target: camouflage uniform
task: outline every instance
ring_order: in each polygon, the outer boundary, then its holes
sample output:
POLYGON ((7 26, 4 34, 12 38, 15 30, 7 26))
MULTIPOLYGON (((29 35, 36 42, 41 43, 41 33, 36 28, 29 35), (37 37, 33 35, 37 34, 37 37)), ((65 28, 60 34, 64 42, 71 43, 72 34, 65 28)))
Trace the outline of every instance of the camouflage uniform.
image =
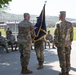
POLYGON ((44 56, 44 47, 43 42, 44 44, 44 39, 42 39, 34 43, 36 55, 37 57, 39 67, 37 68, 39 69, 43 68, 44 56))
MULTIPOLYGON (((62 72, 66 72, 65 73, 70 71, 70 59, 71 47, 71 43, 73 40, 73 27, 71 23, 65 20, 62 21, 61 19, 60 21, 56 23, 56 26, 54 34, 54 41, 55 45, 57 48, 58 55, 61 69, 62 72)), ((67 75, 69 74, 64 74, 67 75)), ((62 75, 63 75, 63 74, 62 73, 62 75)))
POLYGON ((50 43, 52 43, 52 48, 56 48, 54 46, 54 41, 53 37, 50 33, 50 31, 48 31, 48 35, 47 33, 45 40, 46 39, 45 44, 45 48, 46 48, 46 44, 47 42, 50 49, 50 43))
POLYGON ((15 36, 11 34, 13 33, 11 31, 10 33, 7 40, 8 40, 8 45, 12 45, 11 46, 13 52, 13 45, 15 45, 15 52, 17 47, 17 42, 15 40, 15 36))
POLYGON ((21 66, 23 67, 27 67, 29 62, 30 57, 30 53, 32 41, 32 38, 36 37, 34 36, 36 35, 32 32, 34 32, 34 28, 32 24, 28 21, 24 19, 24 20, 19 23, 18 28, 18 42, 19 46, 20 56, 21 66))
POLYGON ((6 32, 6 37, 8 40, 9 35, 10 37, 11 30, 9 30, 9 27, 6 32))

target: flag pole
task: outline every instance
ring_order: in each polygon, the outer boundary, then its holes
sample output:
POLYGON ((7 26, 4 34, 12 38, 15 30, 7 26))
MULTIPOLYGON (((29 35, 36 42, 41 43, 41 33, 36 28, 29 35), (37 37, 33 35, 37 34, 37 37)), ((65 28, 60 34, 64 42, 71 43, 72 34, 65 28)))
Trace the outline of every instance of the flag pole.
POLYGON ((47 1, 48 0, 45 0, 44 4, 46 5, 47 1))

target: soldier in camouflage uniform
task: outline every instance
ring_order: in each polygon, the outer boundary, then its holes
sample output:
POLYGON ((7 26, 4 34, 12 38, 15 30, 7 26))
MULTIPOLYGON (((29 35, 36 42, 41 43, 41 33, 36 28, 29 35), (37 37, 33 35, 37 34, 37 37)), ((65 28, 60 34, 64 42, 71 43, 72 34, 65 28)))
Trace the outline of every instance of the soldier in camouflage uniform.
POLYGON ((46 44, 47 42, 50 49, 50 43, 52 43, 52 48, 55 49, 54 44, 53 36, 50 34, 50 30, 49 29, 48 33, 45 38, 45 47, 46 49, 46 44))
POLYGON ((61 11, 59 16, 59 20, 56 24, 56 26, 54 34, 54 39, 55 45, 57 48, 58 55, 61 69, 61 73, 58 74, 60 75, 69 75, 70 67, 70 58, 71 48, 71 44, 73 40, 73 27, 71 23, 65 20, 66 14, 66 12, 65 11, 61 11))
POLYGON ((33 40, 35 36, 34 31, 34 26, 29 22, 30 18, 30 17, 29 13, 24 13, 24 20, 19 23, 18 26, 18 41, 20 54, 20 58, 22 70, 21 73, 24 74, 28 74, 33 72, 29 70, 28 71, 28 66, 30 57, 30 53, 32 41, 33 40))
POLYGON ((10 35, 11 31, 12 32, 8 27, 6 33, 6 38, 8 39, 10 35))
POLYGON ((11 32, 9 32, 9 36, 7 40, 8 45, 11 45, 12 51, 14 51, 13 48, 14 44, 15 46, 15 51, 17 51, 16 47, 17 49, 17 43, 15 39, 15 36, 11 34, 13 33, 11 32))
MULTIPOLYGON (((39 65, 37 69, 38 69, 38 70, 43 68, 44 58, 44 47, 43 42, 44 44, 44 39, 43 39, 36 41, 34 44, 36 54, 38 62, 38 66, 39 65)), ((38 17, 37 18, 38 20, 38 17)))

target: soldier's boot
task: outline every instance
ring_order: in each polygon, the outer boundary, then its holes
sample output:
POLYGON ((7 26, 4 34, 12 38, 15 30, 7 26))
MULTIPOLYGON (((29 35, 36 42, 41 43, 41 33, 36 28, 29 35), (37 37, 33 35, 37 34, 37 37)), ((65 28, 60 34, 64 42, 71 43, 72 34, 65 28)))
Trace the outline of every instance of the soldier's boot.
POLYGON ((58 74, 60 75, 67 75, 67 74, 62 72, 60 73, 58 74))
POLYGON ((43 61, 39 61, 39 65, 37 69, 39 70, 43 68, 44 66, 43 65, 43 61))
POLYGON ((58 74, 60 75, 67 75, 65 71, 64 73, 63 71, 58 74))
MULTIPOLYGON (((70 64, 67 64, 66 66, 67 70, 66 75, 69 75, 70 68, 70 64)), ((66 59, 68 62, 67 58, 66 59)))
POLYGON ((27 67, 22 67, 22 69, 21 73, 23 74, 27 74, 34 73, 32 71, 27 69, 27 67))
POLYGON ((66 72, 66 75, 69 75, 69 72, 66 72))

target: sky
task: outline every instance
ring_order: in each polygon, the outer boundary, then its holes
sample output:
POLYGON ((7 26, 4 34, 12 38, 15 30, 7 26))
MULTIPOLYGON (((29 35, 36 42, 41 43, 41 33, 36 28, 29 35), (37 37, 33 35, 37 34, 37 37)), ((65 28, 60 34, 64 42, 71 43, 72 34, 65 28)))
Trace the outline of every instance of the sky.
MULTIPOLYGON (((46 15, 51 16, 59 16, 59 12, 62 11, 66 11, 66 17, 69 18, 75 18, 76 20, 76 0, 47 0, 46 7, 45 6, 45 11, 46 15)), ((26 12, 32 15, 40 15, 40 13, 42 9, 45 2, 45 0, 11 0, 13 1, 9 3, 10 10, 7 10, 7 12, 15 14, 22 14, 26 12)))

